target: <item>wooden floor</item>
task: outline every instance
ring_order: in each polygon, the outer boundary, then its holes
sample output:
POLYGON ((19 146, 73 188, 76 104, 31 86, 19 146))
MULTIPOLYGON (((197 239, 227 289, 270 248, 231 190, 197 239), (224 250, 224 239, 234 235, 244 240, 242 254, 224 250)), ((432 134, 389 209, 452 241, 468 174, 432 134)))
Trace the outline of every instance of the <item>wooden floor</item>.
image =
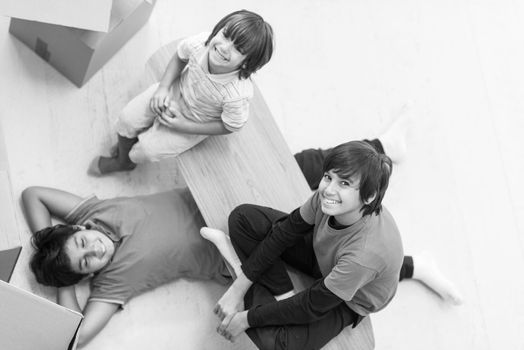
MULTIPOLYGON (((395 111, 408 100, 413 100, 416 117, 409 135, 407 160, 395 168, 386 203, 400 227, 407 254, 429 249, 438 260, 443 271, 457 284, 467 300, 461 308, 448 305, 417 282, 402 282, 391 306, 372 317, 377 349, 481 349, 524 349, 524 283, 520 277, 524 268, 524 138, 524 3, 509 0, 345 1, 203 1, 180 2, 159 0, 148 25, 129 42, 85 87, 78 89, 7 33, 8 18, 0 17, 0 120, 3 127, 13 198, 18 201, 21 191, 28 185, 54 186, 83 195, 95 192, 101 197, 150 193, 184 184, 174 162, 141 166, 133 172, 96 180, 84 172, 91 159, 114 143, 113 126, 119 111, 138 90, 137 82, 148 56, 173 39, 210 29, 222 15, 241 7, 261 13, 274 27, 277 43, 274 59, 255 78, 291 149, 334 145, 347 140, 373 136, 387 127, 395 111)), ((243 349, 243 343, 229 344, 212 333, 216 322, 210 309, 223 290, 216 284, 181 280, 134 299, 86 349, 94 349, 243 349)), ((55 291, 37 286, 27 267, 29 233, 18 202, 14 213, 19 229, 18 236, 0 239, 6 245, 16 244, 16 237, 25 247, 12 282, 51 299, 55 291)))

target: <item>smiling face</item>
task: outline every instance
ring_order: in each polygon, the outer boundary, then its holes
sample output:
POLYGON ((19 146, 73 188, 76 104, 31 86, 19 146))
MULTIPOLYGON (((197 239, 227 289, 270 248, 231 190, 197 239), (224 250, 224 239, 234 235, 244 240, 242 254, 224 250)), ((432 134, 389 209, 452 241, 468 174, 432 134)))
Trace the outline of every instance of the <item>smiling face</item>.
POLYGON ((232 40, 224 36, 224 30, 222 29, 211 39, 208 45, 209 49, 208 60, 210 73, 215 74, 226 74, 238 70, 243 63, 247 56, 239 51, 235 46, 232 40))
POLYGON ((108 264, 115 251, 114 243, 104 234, 95 230, 79 230, 70 237, 69 237, 64 246, 65 253, 69 257, 71 264, 71 269, 75 272, 83 274, 90 274, 98 271, 108 264))
POLYGON ((321 208, 323 213, 327 215, 334 216, 337 222, 342 225, 350 225, 359 220, 362 216, 361 209, 365 203, 362 202, 359 189, 360 181, 359 176, 353 176, 347 179, 340 178, 332 169, 325 173, 322 180, 319 185, 318 189, 321 200, 321 208))

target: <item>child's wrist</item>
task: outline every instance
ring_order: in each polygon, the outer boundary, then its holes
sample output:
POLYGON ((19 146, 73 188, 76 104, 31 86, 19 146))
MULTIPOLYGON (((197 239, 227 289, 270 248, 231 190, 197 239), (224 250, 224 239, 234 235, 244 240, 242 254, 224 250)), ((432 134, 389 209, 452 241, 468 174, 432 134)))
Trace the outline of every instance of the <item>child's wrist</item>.
POLYGON ((248 310, 244 310, 246 311, 239 312, 239 316, 241 319, 242 323, 245 328, 250 328, 250 326, 248 316, 248 310))
POLYGON ((237 278, 232 285, 237 292, 246 294, 245 293, 249 288, 252 284, 252 282, 247 278, 243 272, 237 277, 237 278))

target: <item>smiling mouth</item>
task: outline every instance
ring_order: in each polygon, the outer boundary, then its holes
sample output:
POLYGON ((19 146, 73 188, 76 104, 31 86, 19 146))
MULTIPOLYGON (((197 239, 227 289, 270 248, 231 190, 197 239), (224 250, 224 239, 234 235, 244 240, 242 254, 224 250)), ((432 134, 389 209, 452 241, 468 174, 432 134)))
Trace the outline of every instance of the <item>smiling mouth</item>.
POLYGON ((328 205, 332 205, 339 204, 342 202, 340 201, 324 198, 323 199, 323 203, 328 205))

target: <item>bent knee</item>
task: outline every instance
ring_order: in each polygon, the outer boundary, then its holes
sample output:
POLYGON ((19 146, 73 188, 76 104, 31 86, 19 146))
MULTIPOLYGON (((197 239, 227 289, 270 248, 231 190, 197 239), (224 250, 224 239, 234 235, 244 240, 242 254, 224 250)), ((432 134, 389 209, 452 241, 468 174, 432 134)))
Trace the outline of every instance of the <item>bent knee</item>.
POLYGON ((138 136, 139 134, 139 129, 133 122, 130 118, 125 117, 124 113, 121 113, 116 123, 115 129, 116 129, 117 134, 127 138, 134 138, 138 136))
POLYGON ((132 162, 136 164, 140 164, 150 162, 155 162, 160 160, 159 156, 160 152, 159 152, 153 147, 148 147, 147 143, 145 143, 141 140, 133 146, 129 152, 129 158, 132 162))
POLYGON ((231 212, 228 218, 228 224, 230 237, 237 236, 238 232, 240 231, 239 228, 245 228, 246 220, 246 216, 249 216, 253 211, 254 206, 251 204, 241 204, 234 208, 231 212))
POLYGON ((229 220, 237 220, 241 217, 245 216, 246 213, 251 211, 251 209, 253 206, 252 204, 248 204, 244 203, 237 206, 232 210, 229 216, 229 220))

